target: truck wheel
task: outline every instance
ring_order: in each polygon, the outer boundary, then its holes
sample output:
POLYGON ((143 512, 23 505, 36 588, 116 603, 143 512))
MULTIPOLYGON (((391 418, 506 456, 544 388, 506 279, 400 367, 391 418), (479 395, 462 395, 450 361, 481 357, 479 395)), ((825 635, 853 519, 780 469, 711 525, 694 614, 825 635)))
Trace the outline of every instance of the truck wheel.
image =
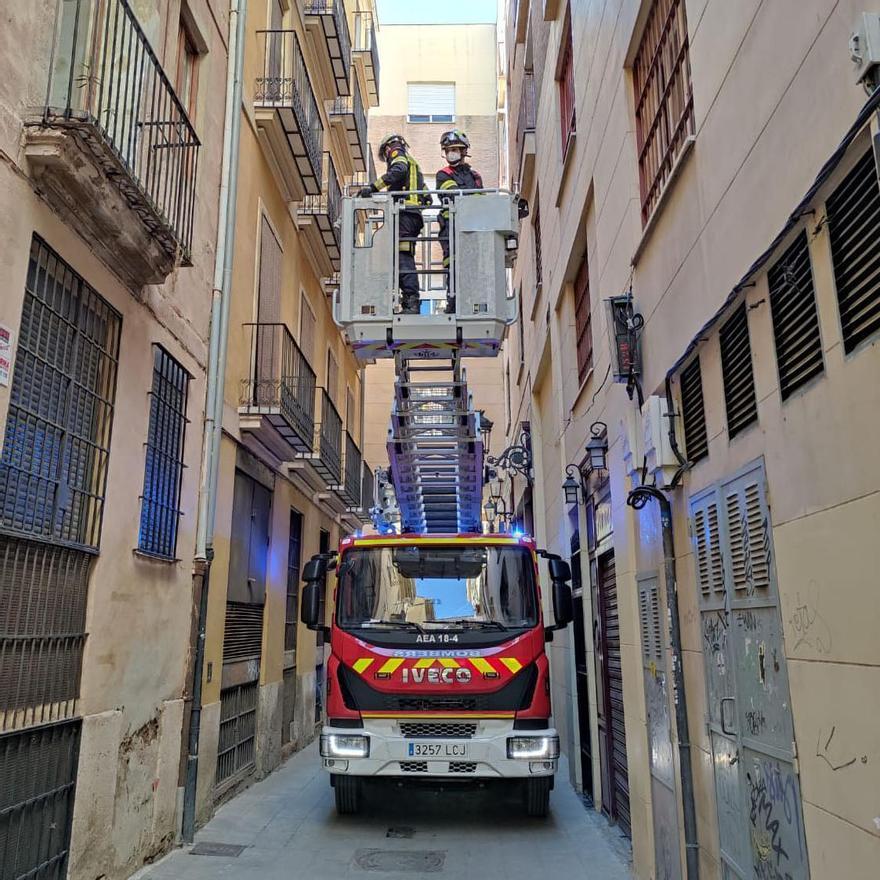
POLYGON ((544 818, 548 815, 552 777, 540 777, 527 780, 525 786, 526 805, 527 815, 531 817, 544 818))
POLYGON ((350 815, 358 813, 360 805, 361 788, 360 779, 355 776, 340 775, 335 775, 334 782, 335 803, 337 815, 350 815))

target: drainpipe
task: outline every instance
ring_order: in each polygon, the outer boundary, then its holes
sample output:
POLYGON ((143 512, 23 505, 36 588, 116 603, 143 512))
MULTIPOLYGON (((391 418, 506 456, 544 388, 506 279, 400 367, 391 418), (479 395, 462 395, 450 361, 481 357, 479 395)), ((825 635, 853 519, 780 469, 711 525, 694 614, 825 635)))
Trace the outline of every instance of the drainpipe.
POLYGON ((671 503, 664 493, 652 486, 640 486, 630 491, 626 503, 638 511, 652 499, 659 502, 663 544, 667 608, 669 617, 672 664, 673 691, 680 760, 680 771, 686 852, 687 880, 699 880, 699 861, 693 777, 686 697, 684 682, 679 614, 677 592, 677 581, 671 503))
POLYGON ((228 334, 231 280, 235 224, 241 116, 242 81, 247 0, 230 0, 226 97, 218 220, 211 313, 205 420, 201 466, 197 534, 193 578, 199 599, 197 630, 193 649, 193 680, 183 803, 182 836, 184 843, 193 842, 196 820, 196 799, 208 593, 214 529, 228 334))

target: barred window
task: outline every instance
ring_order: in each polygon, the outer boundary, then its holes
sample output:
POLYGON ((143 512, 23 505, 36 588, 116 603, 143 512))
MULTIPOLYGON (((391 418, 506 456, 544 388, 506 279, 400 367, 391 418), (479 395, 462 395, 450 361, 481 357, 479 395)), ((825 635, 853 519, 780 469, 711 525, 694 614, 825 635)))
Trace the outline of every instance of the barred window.
POLYGON ((150 411, 138 547, 141 552, 167 559, 175 559, 179 519, 185 436, 187 399, 190 376, 184 368, 159 345, 154 347, 153 381, 150 396, 150 411))
POLYGON ((88 549, 98 550, 103 516, 121 330, 121 316, 36 234, 32 242, 2 457, 0 461, 0 528, 10 532, 45 538, 88 549))
POLYGON ((593 364, 593 349, 591 307, 588 260, 585 252, 574 286, 575 323, 578 376, 579 381, 583 382, 593 364))
POLYGON ((687 138, 694 133, 693 100, 686 15, 684 0, 654 0, 639 45, 633 64, 636 122, 642 217, 643 224, 647 224, 687 138))

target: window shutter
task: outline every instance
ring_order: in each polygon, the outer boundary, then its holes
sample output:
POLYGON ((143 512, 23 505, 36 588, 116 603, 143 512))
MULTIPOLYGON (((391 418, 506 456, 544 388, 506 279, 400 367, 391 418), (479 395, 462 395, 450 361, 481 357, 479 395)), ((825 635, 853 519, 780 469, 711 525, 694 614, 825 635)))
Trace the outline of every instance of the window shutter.
POLYGON ((314 344, 316 321, 315 314, 310 305, 304 291, 301 292, 300 309, 300 326, 299 347, 309 365, 313 362, 314 348, 314 344))
POLYGON ((729 574, 736 596, 750 596, 766 594, 771 587, 770 520, 764 485, 763 467, 759 465, 746 473, 722 485, 729 574))
POLYGON ((757 419, 757 407, 751 359, 751 353, 746 306, 743 302, 721 328, 719 333, 723 379, 729 438, 733 437, 757 419))
POLYGON ((708 495, 691 502, 693 539, 699 592, 704 602, 723 601, 724 591, 724 572, 718 507, 714 490, 708 495))
POLYGON ((687 457, 690 462, 697 462, 708 455, 708 444, 702 383, 700 359, 698 355, 682 372, 680 378, 683 424, 687 457))
POLYGON ((579 381, 583 382, 593 363, 593 347, 591 321, 591 312, 589 272, 587 257, 585 253, 574 286, 577 361, 579 381))
POLYGON ((263 215, 261 229, 258 318, 258 323, 278 323, 281 319, 281 287, 282 253, 281 247, 267 218, 263 215))
POLYGON ((647 666, 653 663, 659 666, 662 661, 663 641, 662 637, 660 605, 658 583, 657 578, 639 583, 639 608, 643 662, 647 666))
POLYGON ((452 120, 455 114, 455 83, 408 83, 408 114, 412 117, 443 117, 452 120))
POLYGON ((796 390, 824 371, 821 340, 807 236, 804 230, 787 251, 767 273, 781 395, 784 400, 796 390))
POLYGON ((826 205, 832 254, 845 353, 853 351, 860 343, 880 330, 880 227, 880 192, 873 152, 870 148, 828 199, 826 205))

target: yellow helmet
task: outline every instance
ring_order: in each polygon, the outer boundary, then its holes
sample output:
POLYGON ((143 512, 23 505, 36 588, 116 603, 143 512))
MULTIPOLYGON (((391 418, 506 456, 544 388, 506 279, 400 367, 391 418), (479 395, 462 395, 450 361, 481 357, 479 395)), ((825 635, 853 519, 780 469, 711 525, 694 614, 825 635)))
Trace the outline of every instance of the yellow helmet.
POLYGON ((397 133, 392 133, 385 136, 379 144, 378 154, 381 161, 387 161, 387 155, 388 149, 392 144, 396 143, 406 150, 410 147, 403 136, 397 133))

